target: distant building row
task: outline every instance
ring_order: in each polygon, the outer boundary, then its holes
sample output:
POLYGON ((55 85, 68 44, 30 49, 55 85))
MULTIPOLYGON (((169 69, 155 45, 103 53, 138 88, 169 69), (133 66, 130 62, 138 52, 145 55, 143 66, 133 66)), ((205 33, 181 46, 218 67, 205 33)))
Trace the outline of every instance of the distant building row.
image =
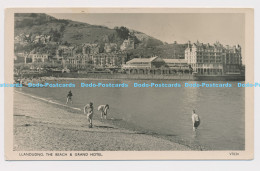
MULTIPOLYGON (((79 54, 65 58, 58 58, 56 57, 52 59, 50 59, 48 54, 32 54, 26 55, 22 58, 24 58, 23 62, 26 63, 43 63, 49 61, 56 61, 64 64, 65 65, 70 67, 79 69, 80 68, 84 68, 84 66, 89 65, 93 65, 94 67, 98 67, 102 68, 107 67, 121 67, 121 65, 125 63, 126 57, 126 53, 124 52, 119 51, 119 52, 104 53, 90 54, 79 54)), ((17 60, 17 56, 16 59, 14 60, 17 60)))
POLYGON ((71 68, 76 68, 78 69, 87 65, 92 65, 97 68, 112 67, 121 67, 125 62, 126 57, 126 53, 124 52, 110 52, 112 53, 107 53, 89 54, 79 54, 72 57, 68 57, 66 60, 62 60, 66 63, 67 66, 73 67, 71 68))
MULTIPOLYGON (((81 47, 77 46, 70 46, 60 45, 56 51, 56 56, 61 57, 70 57, 80 53, 78 52, 81 52, 83 55, 88 54, 96 54, 100 53, 100 45, 98 44, 85 43, 87 44, 82 44, 82 46, 81 47)), ((120 50, 123 51, 133 49, 135 48, 133 39, 128 38, 130 39, 125 40, 120 47, 120 50)), ((105 53, 109 53, 113 52, 118 51, 118 47, 116 43, 105 43, 104 47, 104 51, 105 53)))
MULTIPOLYGON (((179 72, 189 72, 191 71, 199 75, 214 75, 237 74, 241 74, 242 64, 241 45, 231 46, 224 46, 218 42, 214 43, 213 45, 200 43, 200 42, 193 43, 188 42, 187 44, 182 44, 182 45, 175 43, 173 47, 173 51, 172 58, 178 58, 176 59, 165 59, 160 57, 142 58, 135 58, 126 62, 127 56, 125 51, 116 51, 118 45, 114 43, 106 43, 104 47, 105 51, 104 53, 99 53, 99 44, 84 44, 80 47, 68 46, 58 46, 54 60, 61 61, 65 64, 77 68, 91 64, 95 67, 121 67, 130 74, 135 73, 145 74, 151 70, 161 70, 161 71, 169 74, 179 72)), ((48 54, 36 54, 28 54, 26 58, 31 59, 31 62, 46 62, 48 59, 48 54)), ((134 48, 134 43, 129 39, 122 44, 121 49, 134 48)))

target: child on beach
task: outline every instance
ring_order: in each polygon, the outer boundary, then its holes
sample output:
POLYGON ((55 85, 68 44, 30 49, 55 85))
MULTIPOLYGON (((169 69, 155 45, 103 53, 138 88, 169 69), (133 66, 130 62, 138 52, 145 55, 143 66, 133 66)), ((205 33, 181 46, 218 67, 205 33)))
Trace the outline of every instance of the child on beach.
POLYGON ((196 131, 198 127, 200 124, 200 119, 198 115, 198 114, 195 113, 195 110, 193 110, 192 113, 192 119, 193 127, 193 131, 196 131))
POLYGON ((71 90, 70 90, 67 96, 67 100, 66 103, 67 105, 69 101, 70 101, 72 105, 72 95, 73 97, 71 90))
POLYGON ((89 128, 92 128, 93 124, 92 126, 92 120, 94 112, 93 111, 93 103, 91 102, 85 106, 84 109, 84 114, 88 113, 87 114, 87 118, 89 123, 89 128))
POLYGON ((109 107, 109 105, 107 104, 105 105, 101 105, 98 107, 98 111, 102 112, 101 113, 101 118, 102 120, 104 115, 105 119, 107 119, 107 115, 109 107))

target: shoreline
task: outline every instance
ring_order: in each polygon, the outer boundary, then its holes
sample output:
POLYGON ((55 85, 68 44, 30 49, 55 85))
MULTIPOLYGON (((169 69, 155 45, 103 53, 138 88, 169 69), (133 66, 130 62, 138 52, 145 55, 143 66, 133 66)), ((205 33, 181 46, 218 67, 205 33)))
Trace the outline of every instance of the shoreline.
MULTIPOLYGON (((17 142, 17 139, 25 139, 24 135, 19 134, 19 132, 17 136, 17 129, 24 129, 28 131, 27 129, 34 128, 37 132, 37 129, 44 129, 39 132, 51 131, 51 134, 56 134, 56 131, 61 132, 63 136, 67 136, 75 133, 80 135, 91 134, 95 137, 97 137, 93 139, 106 139, 106 142, 109 142, 109 147, 105 147, 101 142, 97 141, 103 145, 96 145, 92 148, 84 146, 74 147, 73 144, 68 143, 64 146, 69 146, 68 151, 77 150, 81 151, 88 150, 100 151, 104 150, 115 151, 119 150, 130 151, 136 151, 151 150, 155 151, 160 150, 164 150, 169 151, 173 150, 180 151, 188 150, 189 151, 194 150, 201 151, 201 148, 193 147, 186 145, 164 138, 160 135, 150 132, 142 131, 138 129, 136 130, 132 129, 128 126, 124 127, 121 121, 114 119, 110 119, 103 122, 97 119, 97 114, 93 117, 94 128, 88 128, 86 119, 85 115, 81 114, 82 110, 83 109, 75 108, 33 95, 15 91, 15 97, 21 98, 31 102, 32 103, 36 103, 41 106, 45 106, 46 110, 56 110, 52 113, 59 113, 57 117, 61 119, 65 114, 69 116, 69 120, 66 120, 66 126, 60 123, 61 121, 58 120, 52 114, 50 118, 41 114, 41 109, 39 114, 41 117, 36 116, 37 114, 33 113, 29 114, 30 116, 23 116, 23 114, 19 114, 19 109, 22 111, 20 108, 24 108, 24 106, 19 106, 19 103, 15 102, 18 106, 16 104, 14 111, 14 122, 15 120, 14 129, 15 130, 14 135, 15 144, 14 150, 24 150, 24 148, 31 150, 32 147, 28 147, 22 143, 17 142), (129 147, 123 144, 126 143, 125 139, 130 140, 131 147, 129 147), (115 144, 113 136, 118 137, 115 144), (80 122, 81 126, 78 126, 78 123, 76 121, 80 122), (133 139, 137 142, 131 142, 133 141, 129 139, 133 139), (150 141, 156 142, 155 144, 150 141), (51 117, 54 117, 53 121, 51 117), (43 117, 43 120, 39 119, 43 117), (106 138, 103 138, 104 134, 106 138), (146 144, 150 142, 150 145, 146 144), (149 142, 146 141, 149 139, 149 142), (89 148, 91 149, 84 149, 89 148)), ((81 139, 78 141, 82 144, 86 143, 93 144, 90 140, 86 140, 83 138, 83 143, 81 139)), ((33 150, 39 148, 37 144, 34 144, 33 150)), ((64 150, 64 147, 56 147, 57 149, 64 150)), ((47 143, 49 148, 53 148, 51 144, 47 143)), ((30 137, 30 139, 34 139, 36 137, 30 137)), ((27 111, 28 114, 32 111, 27 111)), ((45 144, 40 146, 47 146, 45 144)), ((28 103, 23 105, 29 105, 28 103)), ((30 142, 29 144, 34 143, 30 142)))
POLYGON ((133 74, 135 75, 127 74, 88 74, 68 73, 64 73, 56 74, 58 73, 53 74, 49 73, 50 74, 24 74, 28 77, 44 78, 47 80, 101 80, 99 79, 106 80, 170 80, 197 81, 245 81, 245 75, 195 75, 191 74, 167 75, 153 75, 133 74))
POLYGON ((133 80, 140 81, 155 80, 174 81, 183 81, 194 82, 201 81, 208 82, 212 82, 217 81, 215 82, 224 81, 232 81, 230 82, 237 81, 245 81, 243 80, 193 80, 175 79, 133 79, 115 78, 84 78, 80 77, 76 78, 70 77, 40 77, 36 78, 36 83, 37 81, 37 80, 44 83, 44 82, 49 81, 81 81, 95 81, 99 80, 106 81, 122 81, 133 80))

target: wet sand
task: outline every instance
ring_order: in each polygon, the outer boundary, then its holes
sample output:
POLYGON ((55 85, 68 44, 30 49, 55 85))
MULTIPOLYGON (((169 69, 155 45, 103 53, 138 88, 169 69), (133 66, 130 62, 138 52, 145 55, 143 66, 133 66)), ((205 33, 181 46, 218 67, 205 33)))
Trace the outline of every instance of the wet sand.
POLYGON ((156 137, 150 135, 146 135, 136 131, 131 131, 114 125, 108 122, 104 122, 98 119, 99 113, 94 113, 93 128, 88 128, 88 124, 86 116, 82 112, 67 108, 61 105, 54 104, 15 92, 14 97, 14 151, 53 151, 51 150, 59 151, 148 151, 168 151, 173 150, 180 151, 191 150, 189 147, 164 139, 156 137))

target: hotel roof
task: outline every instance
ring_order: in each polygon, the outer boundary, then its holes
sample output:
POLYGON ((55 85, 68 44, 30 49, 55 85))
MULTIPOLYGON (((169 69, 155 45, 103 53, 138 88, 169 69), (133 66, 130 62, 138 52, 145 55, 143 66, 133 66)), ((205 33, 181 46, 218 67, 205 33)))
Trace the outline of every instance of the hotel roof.
POLYGON ((130 63, 143 62, 151 62, 157 58, 157 56, 149 58, 134 58, 131 60, 126 63, 130 63))
POLYGON ((188 62, 184 59, 162 59, 166 62, 164 63, 186 63, 188 62))

